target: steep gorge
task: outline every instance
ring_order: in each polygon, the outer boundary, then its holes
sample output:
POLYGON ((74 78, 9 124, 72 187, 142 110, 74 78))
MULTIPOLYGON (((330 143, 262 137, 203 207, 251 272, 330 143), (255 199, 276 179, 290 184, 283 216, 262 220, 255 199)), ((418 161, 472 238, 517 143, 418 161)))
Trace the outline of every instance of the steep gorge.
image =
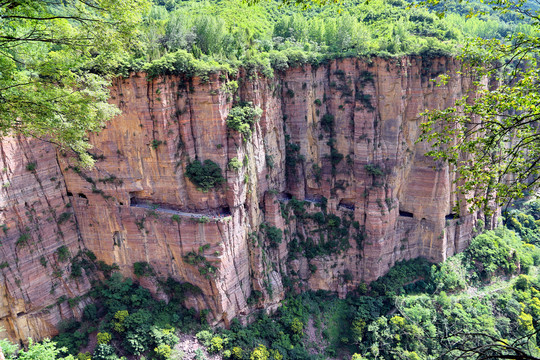
MULTIPOLYGON (((2 165, 0 196, 1 251, 0 326, 10 339, 50 337, 60 320, 79 315, 87 300, 76 298, 90 290, 90 282, 84 271, 81 277, 71 278, 71 258, 86 248, 107 264, 116 263, 124 275, 133 277, 133 262, 148 262, 158 275, 198 285, 203 293, 186 300, 189 307, 209 309, 212 322, 227 324, 233 317, 249 315, 256 308, 273 309, 284 296, 284 284, 298 289, 331 290, 343 296, 349 291, 386 273, 396 261, 421 257, 437 263, 466 248, 479 214, 470 214, 455 218, 451 209, 456 203, 451 169, 424 156, 429 145, 416 142, 423 109, 448 107, 472 87, 470 79, 455 74, 446 85, 438 87, 429 79, 446 72, 457 74, 459 62, 448 58, 426 59, 410 57, 395 59, 339 59, 317 67, 307 65, 276 74, 272 80, 241 71, 237 77, 214 75, 207 78, 172 76, 148 80, 140 73, 114 81, 110 98, 123 112, 100 133, 91 137, 97 164, 92 171, 79 170, 71 157, 58 153, 50 143, 24 138, 5 139, 1 144, 2 165), (225 173, 226 184, 208 192, 201 192, 184 176, 186 164, 195 159, 215 161, 225 173), (244 142, 239 134, 227 129, 226 118, 235 100, 249 101, 264 111, 249 140, 244 142), (282 243, 269 241, 268 229, 275 226, 283 231, 282 243), (244 163, 237 172, 227 166, 232 157, 244 163), (237 93, 228 92, 228 81, 237 80, 240 85, 237 93)), ((140 281, 160 296, 159 287, 146 277, 140 281)))

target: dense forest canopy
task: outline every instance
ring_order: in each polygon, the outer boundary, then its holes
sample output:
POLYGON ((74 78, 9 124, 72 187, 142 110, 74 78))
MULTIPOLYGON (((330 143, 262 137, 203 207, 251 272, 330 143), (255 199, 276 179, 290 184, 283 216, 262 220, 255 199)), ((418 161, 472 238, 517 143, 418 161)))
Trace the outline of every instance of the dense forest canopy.
POLYGON ((306 9, 293 6, 285 6, 276 1, 263 2, 250 6, 239 0, 227 1, 192 1, 186 2, 158 1, 145 18, 141 30, 142 48, 131 58, 133 69, 144 68, 142 64, 150 62, 161 63, 159 59, 168 54, 172 62, 172 53, 185 51, 208 64, 225 64, 234 68, 241 64, 250 67, 256 67, 267 75, 271 74, 271 67, 278 71, 307 62, 316 64, 331 58, 351 56, 391 56, 412 55, 433 56, 457 53, 459 45, 464 43, 468 37, 503 38, 515 32, 532 33, 534 27, 515 15, 491 12, 479 3, 474 6, 487 14, 476 17, 468 17, 470 8, 456 2, 443 18, 437 16, 436 11, 421 7, 411 7, 410 3, 401 0, 383 1, 352 1, 337 5, 316 6, 306 9))

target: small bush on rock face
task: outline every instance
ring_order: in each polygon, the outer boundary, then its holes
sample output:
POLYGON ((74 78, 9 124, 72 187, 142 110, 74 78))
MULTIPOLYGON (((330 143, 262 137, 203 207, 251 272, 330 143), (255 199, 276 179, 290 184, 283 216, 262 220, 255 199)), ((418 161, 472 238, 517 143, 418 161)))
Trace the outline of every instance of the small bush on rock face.
POLYGON ((322 118, 320 124, 322 129, 327 132, 330 133, 333 131, 334 125, 334 116, 330 114, 325 114, 322 118))
POLYGON ((369 173, 368 174, 375 176, 383 176, 384 174, 383 170, 377 165, 375 164, 368 164, 364 166, 365 170, 369 173))
POLYGON ((252 125, 257 121, 258 121, 263 111, 259 108, 254 108, 251 103, 247 103, 247 104, 240 106, 233 107, 229 113, 227 120, 227 127, 236 131, 240 132, 245 140, 249 139, 252 134, 252 125))
POLYGON ((267 226, 266 229, 266 236, 270 243, 270 247, 275 248, 279 247, 278 246, 282 241, 282 230, 274 226, 267 226))
POLYGON ((229 162, 229 164, 228 165, 231 170, 237 171, 242 167, 242 163, 237 159, 239 158, 233 157, 229 162))
POLYGON ((31 162, 27 164, 26 168, 27 170, 32 172, 35 171, 36 167, 37 167, 37 163, 35 162, 31 162))
POLYGON ((64 245, 60 247, 56 250, 58 261, 63 262, 67 260, 69 258, 70 254, 69 249, 64 245))
POLYGON ((151 276, 155 274, 155 273, 151 265, 146 262, 135 262, 133 265, 134 269, 133 271, 136 276, 138 277, 147 276, 151 276))
POLYGON ((188 164, 186 168, 186 176, 201 190, 205 192, 225 182, 225 179, 222 174, 222 171, 218 164, 217 164, 212 161, 207 159, 202 164, 198 159, 188 164))

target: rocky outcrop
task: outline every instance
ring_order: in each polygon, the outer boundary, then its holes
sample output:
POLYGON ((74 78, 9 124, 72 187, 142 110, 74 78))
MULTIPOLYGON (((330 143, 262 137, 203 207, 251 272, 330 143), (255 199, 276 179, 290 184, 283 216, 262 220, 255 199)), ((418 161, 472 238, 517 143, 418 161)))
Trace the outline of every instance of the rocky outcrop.
POLYGON ((70 276, 73 261, 68 260, 80 252, 88 250, 109 265, 115 263, 124 275, 133 277, 133 262, 148 262, 159 276, 199 285, 203 293, 188 300, 187 305, 199 309, 210 309, 213 322, 226 324, 234 317, 248 315, 255 308, 273 309, 284 296, 285 288, 336 291, 341 295, 384 274, 398 261, 422 256, 436 263, 464 249, 471 236, 477 215, 454 216, 453 174, 448 167, 426 158, 427 144, 416 143, 423 109, 447 107, 471 88, 471 81, 456 74, 446 85, 438 87, 429 79, 448 71, 455 74, 460 65, 452 59, 403 58, 399 59, 340 59, 316 67, 308 65, 277 74, 271 79, 241 73, 235 77, 215 74, 207 78, 164 77, 147 81, 143 73, 116 80, 112 88, 112 100, 123 112, 100 133, 92 137, 96 166, 92 171, 79 169, 71 157, 57 154, 51 145, 36 140, 12 139, 2 141, 1 221, 5 224, 2 242, 0 324, 10 338, 41 337, 55 333, 54 327, 61 319, 77 316, 90 285, 87 275, 70 276), (196 159, 214 161, 223 171, 227 184, 203 193, 184 175, 187 164, 196 159), (227 114, 238 101, 250 102, 264 110, 248 141, 226 127, 227 114), (235 157, 243 164, 237 171, 227 165, 235 157), (231 81, 238 81, 240 89, 231 93, 231 81))

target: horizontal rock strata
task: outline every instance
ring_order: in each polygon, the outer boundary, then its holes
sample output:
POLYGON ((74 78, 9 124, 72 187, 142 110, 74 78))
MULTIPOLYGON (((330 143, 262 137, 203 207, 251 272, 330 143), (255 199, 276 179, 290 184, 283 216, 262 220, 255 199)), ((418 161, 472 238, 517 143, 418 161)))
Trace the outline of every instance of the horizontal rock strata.
POLYGON ((446 85, 438 87, 429 80, 444 72, 456 73, 460 64, 449 58, 425 59, 411 57, 391 60, 340 59, 316 67, 308 65, 287 70, 270 79, 242 72, 234 77, 215 74, 208 78, 162 77, 148 81, 142 73, 114 81, 111 100, 123 111, 100 133, 91 137, 96 166, 93 170, 79 169, 72 158, 59 153, 48 143, 20 138, 4 139, 1 144, 0 233, 0 325, 10 339, 41 338, 55 334, 55 326, 63 319, 79 316, 91 283, 84 269, 81 276, 72 276, 73 259, 90 251, 107 264, 117 264, 123 275, 133 277, 133 262, 148 262, 159 276, 199 285, 203 293, 187 300, 186 306, 209 310, 214 324, 227 324, 234 317, 248 315, 258 308, 273 309, 278 305, 287 286, 300 290, 331 290, 342 296, 364 282, 369 283, 387 272, 397 261, 421 257, 437 263, 464 249, 472 235, 477 215, 464 212, 456 219, 452 210, 456 202, 451 169, 424 156, 429 146, 417 142, 422 110, 449 106, 471 88, 470 80, 456 74, 446 85), (210 159, 222 168, 227 183, 209 191, 200 191, 184 174, 189 161, 210 159), (237 100, 250 102, 264 110, 248 141, 226 127, 227 115, 237 100), (229 169, 228 162, 235 157, 243 164, 239 170, 229 169), (234 94, 227 90, 229 81, 237 81, 240 87, 234 94), (281 243, 271 234, 276 228, 282 231, 281 243))

